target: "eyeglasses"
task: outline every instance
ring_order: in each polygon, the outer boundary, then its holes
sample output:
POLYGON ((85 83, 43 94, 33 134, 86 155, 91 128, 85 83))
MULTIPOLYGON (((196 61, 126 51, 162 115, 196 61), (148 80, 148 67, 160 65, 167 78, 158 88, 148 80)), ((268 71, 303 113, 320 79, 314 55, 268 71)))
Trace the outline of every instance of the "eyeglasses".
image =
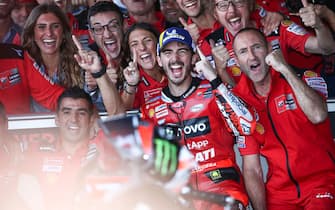
POLYGON ((120 24, 116 22, 111 22, 105 25, 97 25, 93 27, 91 27, 91 31, 92 30, 94 34, 98 35, 102 35, 103 34, 105 29, 106 29, 110 32, 115 32, 119 30, 120 28, 120 24))
POLYGON ((244 6, 246 4, 246 0, 229 0, 227 1, 222 1, 218 2, 215 4, 216 8, 220 11, 227 11, 229 7, 230 3, 231 3, 236 7, 238 8, 244 6))

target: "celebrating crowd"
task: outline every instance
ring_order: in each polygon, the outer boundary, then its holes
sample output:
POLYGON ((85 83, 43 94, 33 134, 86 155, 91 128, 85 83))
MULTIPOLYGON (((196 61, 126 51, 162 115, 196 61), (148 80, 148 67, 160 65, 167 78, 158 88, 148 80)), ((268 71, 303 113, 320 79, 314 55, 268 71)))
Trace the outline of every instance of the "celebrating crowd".
POLYGON ((0 0, 0 94, 0 186, 0 205, 5 209, 109 209, 114 207, 118 209, 156 209, 155 199, 163 199, 160 209, 208 209, 301 210, 333 210, 335 206, 335 145, 327 110, 327 99, 335 96, 335 6, 332 1, 254 0, 126 0, 117 1, 21 0, 0 0), (153 174, 158 183, 144 184, 112 199, 83 195, 87 190, 83 185, 90 177, 114 177, 125 165, 117 157, 117 147, 111 148, 111 138, 98 126, 99 112, 105 112, 112 117, 119 117, 134 110, 139 112, 141 123, 152 125, 139 130, 144 153, 153 159, 148 174, 153 174), (54 140, 25 141, 8 131, 7 115, 41 113, 55 112, 56 136, 54 140), (187 205, 170 198, 171 188, 168 193, 158 186, 170 185, 187 178, 187 186, 196 191, 231 197, 235 202, 231 207, 194 196, 187 205), (187 176, 177 177, 185 167, 185 153, 192 155, 192 166, 187 176), (163 135, 155 130, 159 126, 171 126, 178 131, 173 142, 169 131, 163 135), (265 179, 260 161, 261 155, 267 160, 268 172, 265 179), (153 199, 138 198, 146 185, 153 199), (234 144, 242 157, 242 167, 237 165, 234 144), (147 207, 138 207, 145 200, 147 207), (145 145, 149 145, 150 151, 146 151, 145 145))

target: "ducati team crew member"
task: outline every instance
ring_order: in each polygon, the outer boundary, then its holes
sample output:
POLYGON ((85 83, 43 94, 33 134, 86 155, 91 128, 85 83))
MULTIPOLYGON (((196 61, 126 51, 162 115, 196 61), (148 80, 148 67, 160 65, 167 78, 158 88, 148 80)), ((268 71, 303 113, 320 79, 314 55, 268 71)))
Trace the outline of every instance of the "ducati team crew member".
POLYGON ((335 144, 331 132, 330 121, 327 116, 327 105, 323 97, 297 77, 294 71, 287 63, 279 50, 271 52, 263 34, 256 29, 247 28, 240 31, 236 36, 233 44, 238 63, 244 73, 234 90, 247 103, 255 108, 258 114, 257 128, 252 137, 247 140, 240 138, 237 143, 243 158, 243 173, 246 187, 253 205, 257 209, 280 210, 284 209, 295 210, 311 210, 317 209, 330 210, 335 208, 335 144), (259 160, 259 155, 264 156, 267 160, 269 167, 265 188, 263 182, 262 171, 259 160))
MULTIPOLYGON (((233 149, 234 139, 234 135, 248 135, 252 133, 254 129, 254 121, 253 116, 237 97, 228 90, 217 76, 215 71, 208 62, 204 56, 196 65, 196 71, 204 76, 207 80, 201 80, 191 76, 192 64, 195 48, 190 35, 187 31, 181 28, 174 27, 166 29, 160 36, 158 47, 158 54, 157 59, 160 66, 162 66, 168 78, 168 86, 163 89, 160 97, 151 100, 141 107, 143 118, 151 121, 158 125, 169 124, 178 124, 182 130, 183 139, 181 143, 185 145, 193 154, 199 166, 193 170, 191 175, 190 183, 194 189, 201 191, 208 191, 221 194, 228 194, 241 203, 244 207, 248 205, 248 197, 245 191, 243 180, 238 167, 235 161, 235 154, 233 149)), ((194 201, 196 209, 223 209, 217 205, 202 201, 194 201)))
MULTIPOLYGON (((276 29, 266 37, 273 50, 280 48, 285 58, 289 64, 293 66, 296 72, 312 87, 327 96, 327 87, 326 83, 319 73, 322 67, 322 57, 314 54, 322 54, 326 55, 334 52, 334 40, 328 27, 321 21, 319 16, 314 12, 314 5, 308 3, 304 1, 305 3, 299 14, 305 26, 313 28, 315 35, 309 32, 303 27, 289 20, 282 21, 276 29)), ((215 5, 213 8, 213 12, 218 21, 222 24, 222 28, 212 33, 209 38, 216 42, 222 43, 221 48, 226 48, 230 56, 229 60, 226 63, 228 72, 234 79, 237 84, 242 73, 239 67, 236 63, 236 60, 232 46, 234 37, 239 30, 248 27, 255 27, 264 31, 264 26, 261 21, 253 21, 252 16, 252 7, 253 1, 247 0, 234 1, 232 2, 219 0, 215 0, 215 5)), ((206 42, 202 44, 210 48, 210 44, 206 42)))
POLYGON ((64 91, 58 99, 55 119, 55 123, 58 128, 56 138, 52 139, 42 139, 25 143, 24 152, 24 157, 19 172, 18 190, 20 198, 22 199, 29 209, 40 209, 37 207, 43 207, 42 209, 56 210, 63 209, 71 209, 74 204, 74 198, 78 185, 78 175, 85 166, 98 155, 98 151, 102 146, 103 135, 100 131, 97 136, 92 139, 91 132, 92 128, 96 119, 94 108, 91 98, 84 90, 77 87, 72 87, 64 91), (41 193, 42 196, 37 196, 41 193))

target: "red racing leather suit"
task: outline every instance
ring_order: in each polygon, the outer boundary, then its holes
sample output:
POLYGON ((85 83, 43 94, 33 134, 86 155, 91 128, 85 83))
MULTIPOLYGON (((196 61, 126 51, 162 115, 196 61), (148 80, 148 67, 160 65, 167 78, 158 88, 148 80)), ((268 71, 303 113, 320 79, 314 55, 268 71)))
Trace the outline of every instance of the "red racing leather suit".
POLYGON ((22 48, 16 45, 4 44, 0 44, 0 94, 0 98, 6 109, 7 114, 17 114, 30 113, 30 98, 31 96, 37 101, 47 108, 53 110, 55 109, 58 96, 63 92, 63 88, 52 83, 51 80, 38 71, 34 62, 27 52, 24 52, 22 48))
POLYGON ((137 109, 144 104, 149 100, 152 98, 159 96, 161 91, 163 87, 167 86, 167 78, 164 74, 162 78, 159 82, 154 79, 149 75, 140 67, 139 66, 140 79, 135 96, 133 107, 137 109))
POLYGON ((242 138, 238 140, 237 144, 242 155, 260 154, 266 157, 269 168, 266 185, 268 206, 285 203, 296 205, 300 205, 307 200, 311 200, 313 190, 321 186, 335 184, 335 145, 332 136, 329 119, 319 124, 312 124, 305 115, 300 107, 291 87, 281 74, 271 68, 272 80, 271 89, 267 97, 263 98, 258 98, 250 81, 244 74, 238 84, 233 91, 250 105, 254 106, 259 116, 257 123, 256 130, 253 134, 253 138, 246 140, 242 138))
MULTIPOLYGON (((150 120, 159 125, 172 123, 181 126, 183 137, 183 144, 192 152, 199 166, 192 171, 190 182, 194 188, 200 191, 209 191, 222 194, 229 194, 241 202, 245 207, 248 203, 248 198, 244 188, 243 180, 238 167, 235 161, 235 154, 233 149, 234 139, 233 132, 236 135, 249 135, 254 128, 253 117, 245 106, 241 104, 239 100, 230 94, 234 101, 232 105, 223 99, 225 86, 218 79, 214 80, 211 84, 204 80, 193 78, 192 83, 188 90, 181 97, 173 97, 170 93, 168 87, 163 89, 161 97, 152 100, 142 107, 143 118, 150 120), (236 104, 238 107, 235 112, 231 110, 236 104)), ((201 202, 195 205, 197 209, 207 209, 205 202, 201 202)), ((208 209, 217 209, 213 207, 208 209)))

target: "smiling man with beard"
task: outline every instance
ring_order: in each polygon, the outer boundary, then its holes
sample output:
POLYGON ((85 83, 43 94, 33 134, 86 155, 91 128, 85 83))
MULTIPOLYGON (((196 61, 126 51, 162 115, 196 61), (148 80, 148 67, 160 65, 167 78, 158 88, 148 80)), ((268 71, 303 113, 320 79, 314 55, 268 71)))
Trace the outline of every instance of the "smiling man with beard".
MULTIPOLYGON (((228 90, 217 76, 215 71, 207 61, 205 57, 199 52, 201 59, 196 65, 195 71, 204 76, 204 80, 192 77, 190 73, 193 68, 192 61, 194 58, 195 46, 189 33, 182 28, 172 27, 164 31, 159 38, 157 61, 164 70, 168 78, 168 86, 163 89, 160 96, 151 100, 141 107, 144 119, 151 121, 158 125, 169 124, 177 124, 182 132, 182 139, 179 143, 185 146, 191 151, 198 165, 191 173, 191 177, 189 181, 192 187, 200 191, 210 192, 232 196, 238 203, 233 209, 244 209, 248 204, 248 198, 244 188, 243 180, 238 167, 235 161, 235 154, 233 148, 235 136, 247 136, 253 132, 255 123, 253 116, 238 98, 228 90)), ((224 207, 210 203, 204 201, 194 200, 195 209, 221 209, 224 207)))

